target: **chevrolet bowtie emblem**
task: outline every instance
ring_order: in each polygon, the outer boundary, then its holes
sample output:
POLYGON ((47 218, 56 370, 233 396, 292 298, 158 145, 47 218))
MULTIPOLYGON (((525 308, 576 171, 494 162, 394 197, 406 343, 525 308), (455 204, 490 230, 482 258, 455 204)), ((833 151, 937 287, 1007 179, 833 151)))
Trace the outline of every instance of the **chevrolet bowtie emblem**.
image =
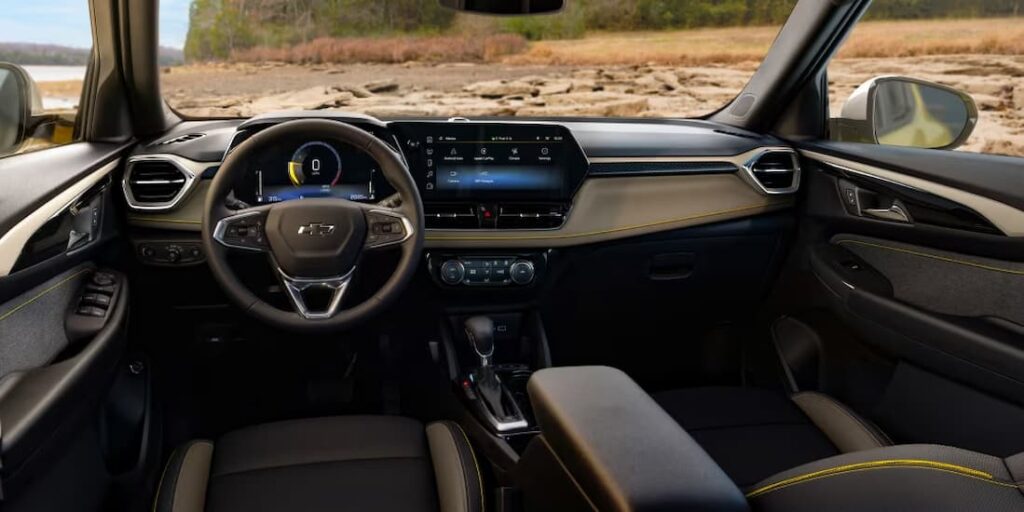
POLYGON ((335 226, 330 224, 325 224, 317 222, 313 222, 306 225, 299 226, 298 231, 298 235, 303 235, 324 237, 333 233, 335 229, 335 226))

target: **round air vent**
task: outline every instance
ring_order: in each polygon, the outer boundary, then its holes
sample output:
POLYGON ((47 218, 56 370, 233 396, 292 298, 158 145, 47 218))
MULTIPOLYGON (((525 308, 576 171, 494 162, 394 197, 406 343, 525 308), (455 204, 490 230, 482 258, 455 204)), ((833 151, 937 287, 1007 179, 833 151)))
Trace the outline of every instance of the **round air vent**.
POLYGON ((796 152, 790 149, 767 149, 750 159, 744 166, 745 175, 753 185, 761 191, 767 194, 785 194, 794 193, 799 187, 800 171, 799 158, 796 152))

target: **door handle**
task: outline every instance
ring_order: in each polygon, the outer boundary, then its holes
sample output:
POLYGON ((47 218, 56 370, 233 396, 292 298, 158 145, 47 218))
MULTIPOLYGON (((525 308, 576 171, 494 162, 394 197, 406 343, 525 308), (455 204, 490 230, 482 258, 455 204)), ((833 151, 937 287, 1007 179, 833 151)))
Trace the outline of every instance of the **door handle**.
POLYGON ((862 210, 863 215, 883 220, 906 223, 910 223, 911 219, 906 209, 899 200, 893 200, 892 204, 887 208, 866 208, 862 210))

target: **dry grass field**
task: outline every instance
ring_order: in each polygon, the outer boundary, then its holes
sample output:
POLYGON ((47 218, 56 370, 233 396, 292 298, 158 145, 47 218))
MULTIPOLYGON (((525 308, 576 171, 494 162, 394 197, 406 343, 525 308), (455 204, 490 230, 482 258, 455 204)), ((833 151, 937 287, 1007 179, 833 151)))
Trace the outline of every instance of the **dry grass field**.
MULTIPOLYGON (((592 33, 581 39, 540 41, 529 43, 520 36, 509 34, 470 33, 454 36, 363 37, 339 39, 321 38, 289 48, 256 48, 237 52, 232 56, 235 62, 257 62, 276 61, 303 64, 347 63, 458 62, 559 65, 623 65, 646 64, 689 65, 728 64, 747 61, 760 61, 778 32, 779 26, 715 28, 674 31, 654 31, 611 33, 592 33)), ((969 19, 862 22, 840 52, 840 58, 877 57, 906 57, 926 55, 971 54, 1024 54, 1024 18, 998 18, 994 19, 969 19)))
MULTIPOLYGON (((667 32, 643 32, 594 34, 578 40, 535 42, 525 53, 506 58, 508 62, 584 65, 632 64, 717 65, 749 61, 760 61, 777 34, 779 27, 736 27, 667 32)), ((884 57, 906 57, 927 55, 984 54, 1024 55, 1024 18, 1002 18, 998 19, 971 19, 904 21, 872 21, 860 23, 840 52, 839 58, 884 57)))

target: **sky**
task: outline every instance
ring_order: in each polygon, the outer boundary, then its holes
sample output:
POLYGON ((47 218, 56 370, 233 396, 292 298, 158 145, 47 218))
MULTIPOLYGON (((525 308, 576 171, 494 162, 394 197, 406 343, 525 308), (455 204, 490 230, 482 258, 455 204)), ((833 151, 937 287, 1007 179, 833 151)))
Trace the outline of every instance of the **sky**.
MULTIPOLYGON (((4 13, 0 18, 0 42, 24 42, 50 44, 86 48, 91 46, 91 31, 88 15, 88 0, 0 0, 0 9, 4 13)), ((190 0, 160 0, 160 45, 181 49, 184 45, 188 24, 188 13, 190 0)))

